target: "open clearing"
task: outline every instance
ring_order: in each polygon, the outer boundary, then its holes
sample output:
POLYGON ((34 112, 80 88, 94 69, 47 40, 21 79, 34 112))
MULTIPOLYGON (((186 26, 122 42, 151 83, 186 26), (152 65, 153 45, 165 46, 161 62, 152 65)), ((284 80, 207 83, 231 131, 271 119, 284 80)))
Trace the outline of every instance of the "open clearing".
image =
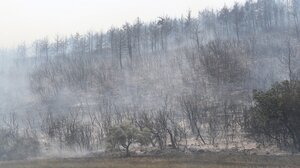
POLYGON ((79 158, 57 159, 44 159, 28 161, 20 161, 0 162, 0 167, 3 168, 169 168, 237 168, 274 168, 278 167, 283 168, 285 167, 290 168, 300 168, 300 156, 264 156, 226 153, 203 153, 191 156, 173 156, 151 157, 142 157, 120 158, 79 158))

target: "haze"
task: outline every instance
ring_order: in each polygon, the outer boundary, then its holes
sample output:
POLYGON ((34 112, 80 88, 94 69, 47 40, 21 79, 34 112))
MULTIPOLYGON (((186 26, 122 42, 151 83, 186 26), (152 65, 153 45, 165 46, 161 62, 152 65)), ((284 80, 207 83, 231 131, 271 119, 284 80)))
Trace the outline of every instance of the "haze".
POLYGON ((0 168, 60 168, 83 167, 88 168, 191 167, 262 167, 300 167, 300 11, 300 0, 240 0, 238 4, 230 0, 154 0, 0 0, 0 168))
MULTIPOLYGON (((67 35, 78 32, 83 33, 90 31, 106 30, 112 26, 121 26, 125 21, 132 22, 139 16, 144 21, 149 21, 161 16, 167 15, 173 17, 179 17, 183 14, 186 14, 188 10, 192 10, 194 16, 198 11, 207 8, 219 8, 225 5, 230 6, 236 1, 234 0, 217 0, 212 1, 204 0, 125 0, 112 0, 108 1, 104 0, 11 0, 2 2, 0 8, 0 21, 1 25, 0 34, 0 47, 13 47, 22 42, 26 42, 29 43, 36 39, 46 37, 53 38, 56 34, 61 35, 67 35)), ((242 2, 243 0, 238 1, 242 2)))

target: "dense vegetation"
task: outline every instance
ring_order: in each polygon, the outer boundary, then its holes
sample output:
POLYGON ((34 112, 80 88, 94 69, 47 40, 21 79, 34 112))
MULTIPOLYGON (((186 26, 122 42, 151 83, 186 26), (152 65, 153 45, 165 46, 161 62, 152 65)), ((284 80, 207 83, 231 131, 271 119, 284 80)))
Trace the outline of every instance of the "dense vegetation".
POLYGON ((299 135, 300 137, 299 130, 300 126, 299 122, 300 112, 299 114, 300 104, 300 81, 285 81, 281 83, 276 83, 271 89, 265 92, 261 91, 256 91, 254 94, 254 99, 256 102, 255 106, 251 110, 251 116, 249 124, 250 128, 250 132, 252 132, 254 137, 259 138, 256 140, 267 141, 274 141, 278 144, 284 147, 289 147, 295 151, 299 151, 299 135))

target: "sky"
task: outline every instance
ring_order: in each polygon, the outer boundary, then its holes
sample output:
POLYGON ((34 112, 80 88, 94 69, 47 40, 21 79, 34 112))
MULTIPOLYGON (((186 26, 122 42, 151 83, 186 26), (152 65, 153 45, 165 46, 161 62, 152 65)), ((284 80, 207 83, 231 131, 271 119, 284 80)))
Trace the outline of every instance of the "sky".
POLYGON ((7 48, 14 47, 21 43, 25 42, 28 44, 37 39, 46 38, 52 39, 57 35, 64 36, 76 33, 76 32, 83 33, 90 31, 105 31, 113 26, 120 26, 126 22, 133 23, 138 16, 144 22, 148 22, 156 19, 157 17, 162 16, 179 17, 186 14, 190 9, 195 16, 198 11, 208 8, 222 8, 225 4, 228 6, 232 6, 235 1, 242 2, 245 0, 0 0, 0 48, 7 48))

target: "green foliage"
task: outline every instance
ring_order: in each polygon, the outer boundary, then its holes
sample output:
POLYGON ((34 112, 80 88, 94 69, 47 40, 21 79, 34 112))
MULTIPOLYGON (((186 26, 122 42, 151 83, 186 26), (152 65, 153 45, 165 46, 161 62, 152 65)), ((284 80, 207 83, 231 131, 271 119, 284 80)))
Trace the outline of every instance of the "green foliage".
POLYGON ((248 131, 252 134, 255 139, 262 141, 275 142, 282 147, 291 147, 296 150, 300 151, 300 89, 300 81, 283 81, 283 82, 274 84, 270 90, 266 91, 254 91, 254 95, 255 105, 251 108, 250 112, 250 116, 248 122, 248 131))
POLYGON ((129 152, 129 147, 134 143, 138 143, 142 145, 148 145, 150 142, 151 138, 151 134, 149 130, 148 129, 140 130, 131 124, 122 124, 118 126, 114 126, 110 128, 107 137, 107 148, 110 149, 116 149, 120 147, 122 147, 127 150, 126 151, 127 157, 130 153, 129 152))

